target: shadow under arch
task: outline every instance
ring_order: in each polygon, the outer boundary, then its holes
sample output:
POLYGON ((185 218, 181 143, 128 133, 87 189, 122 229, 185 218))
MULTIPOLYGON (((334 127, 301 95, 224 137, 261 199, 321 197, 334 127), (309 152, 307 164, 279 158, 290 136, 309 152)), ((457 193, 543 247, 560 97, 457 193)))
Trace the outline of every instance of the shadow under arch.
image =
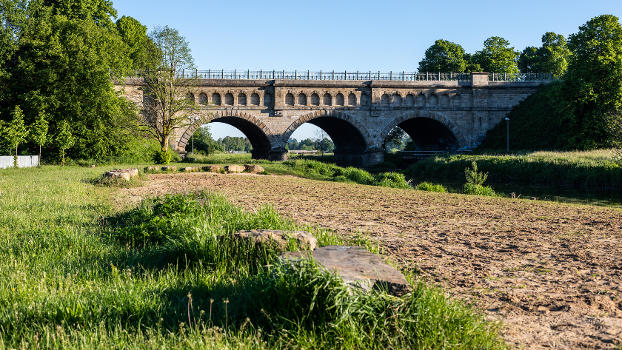
POLYGON ((269 159, 271 148, 271 138, 268 136, 269 130, 266 125, 253 115, 244 112, 236 111, 215 111, 215 112, 200 116, 199 120, 188 127, 182 135, 178 142, 177 147, 178 150, 185 150, 186 145, 192 136, 201 125, 213 122, 221 122, 233 126, 242 132, 248 139, 253 147, 252 154, 252 159, 269 159))
POLYGON ((382 131, 381 136, 382 140, 386 139, 390 131, 395 127, 399 127, 410 136, 417 150, 432 150, 436 151, 453 150, 466 146, 466 142, 460 136, 459 130, 455 124, 448 118, 439 113, 422 111, 411 111, 401 115, 396 118, 382 131))
POLYGON ((303 124, 308 123, 315 125, 327 133, 334 143, 335 148, 334 152, 335 158, 335 162, 340 165, 347 165, 364 166, 366 162, 365 155, 368 149, 369 142, 354 121, 348 114, 337 111, 330 111, 322 110, 303 115, 290 125, 283 135, 281 140, 281 144, 286 144, 295 130, 303 124))

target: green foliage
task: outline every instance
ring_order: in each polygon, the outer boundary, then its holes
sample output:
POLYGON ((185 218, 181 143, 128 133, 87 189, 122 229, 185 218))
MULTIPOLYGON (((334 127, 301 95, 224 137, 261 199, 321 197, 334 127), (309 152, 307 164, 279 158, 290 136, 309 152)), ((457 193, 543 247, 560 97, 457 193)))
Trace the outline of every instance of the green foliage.
POLYGON ((14 157, 14 167, 18 167, 18 148, 21 143, 25 141, 28 136, 28 130, 24 123, 24 114, 19 106, 15 106, 15 107, 12 113, 12 120, 5 125, 0 125, 0 132, 5 142, 13 153, 14 157))
POLYGON ((421 182, 414 188, 417 190, 433 192, 445 193, 447 191, 446 187, 440 184, 435 184, 430 182, 424 181, 425 182, 421 182))
POLYGON ((375 184, 379 186, 405 189, 411 187, 409 183, 406 180, 404 174, 396 172, 384 172, 376 175, 376 180, 375 184))
MULTIPOLYGON (((553 149, 566 150, 622 147, 622 28, 617 17, 609 15, 594 17, 580 28, 579 32, 571 35, 568 47, 572 50, 565 80, 542 87, 534 94, 512 109, 509 115, 511 121, 510 132, 511 148, 531 150, 542 149, 553 149)), ((506 140, 506 125, 501 123, 488 132, 481 149, 504 149, 506 140)), ((538 50, 550 50, 549 58, 562 56, 563 37, 548 33, 543 38, 543 48, 538 50)))
POLYGON ((496 192, 489 186, 485 186, 467 182, 467 183, 464 184, 463 189, 463 193, 466 194, 472 195, 491 196, 497 196, 496 192))
POLYGON ((326 137, 314 139, 309 138, 299 141, 295 139, 289 139, 287 145, 287 149, 292 150, 316 150, 320 151, 324 153, 329 153, 334 151, 334 145, 332 140, 326 137))
POLYGON ((464 49, 458 44, 441 39, 440 40, 436 40, 434 44, 426 50, 424 58, 419 63, 419 72, 464 72, 466 68, 466 62, 464 58, 464 49))
POLYGON ((71 131, 71 128, 68 122, 64 121, 61 121, 59 126, 58 131, 54 140, 55 144, 60 151, 60 155, 62 160, 62 164, 66 163, 65 162, 65 155, 67 150, 74 146, 75 142, 75 139, 71 131))
POLYGON ((157 68, 160 61, 160 53, 153 42, 147 34, 147 28, 134 18, 127 16, 123 16, 117 20, 116 25, 118 31, 122 39, 128 47, 128 54, 131 60, 131 69, 139 71, 152 70, 157 68))
POLYGON ((488 177, 488 173, 480 172, 479 173, 477 163, 476 161, 472 161, 470 169, 469 167, 465 168, 464 171, 465 176, 467 184, 482 185, 486 181, 488 177))
MULTIPOLYGON (((224 145, 220 142, 214 140, 210 132, 209 125, 205 125, 197 129, 193 136, 194 140, 194 148, 195 152, 202 152, 207 155, 217 152, 221 152, 225 150, 224 145)), ((191 142, 186 143, 186 151, 191 151, 192 147, 191 142)))
POLYGON ((622 147, 622 27, 618 17, 611 15, 601 15, 593 18, 579 28, 579 32, 571 35, 569 41, 569 46, 573 53, 566 76, 566 83, 564 91, 574 110, 574 122, 576 130, 576 135, 572 140, 578 149, 590 149, 606 147, 622 147))
POLYGON ((566 73, 571 52, 568 47, 565 39, 563 35, 552 32, 547 32, 542 37, 542 47, 536 48, 531 46, 524 49, 519 58, 518 63, 521 72, 534 72, 539 73, 543 72, 550 73, 556 78, 560 78, 566 73))
POLYGON ((44 144, 48 141, 48 122, 45 114, 43 111, 39 111, 37 118, 34 123, 31 127, 30 133, 30 137, 33 142, 39 146, 39 161, 41 164, 41 156, 42 154, 41 149, 44 144))
POLYGON ((153 161, 157 164, 169 164, 173 159, 173 151, 169 149, 165 150, 157 149, 153 154, 153 161))
POLYGON ((519 71, 516 61, 519 55, 510 44, 508 41, 500 37, 494 36, 485 40, 483 49, 475 53, 471 58, 472 62, 479 65, 482 70, 487 72, 502 73, 518 73, 519 71))
MULTIPOLYGON (((3 31, 4 35, 0 34, 0 40, 9 39, 7 50, 0 44, 1 50, 6 53, 6 60, 0 64, 0 115, 18 105, 23 108, 27 117, 26 124, 33 124, 40 110, 45 110, 49 128, 53 133, 59 129, 60 122, 64 120, 71 124, 76 146, 68 150, 70 156, 77 159, 94 159, 101 160, 123 155, 127 150, 127 143, 136 136, 135 110, 127 100, 116 93, 113 87, 113 79, 131 70, 134 64, 130 58, 129 47, 123 40, 112 20, 116 13, 111 2, 102 0, 20 1, 3 0, 3 5, 13 3, 9 12, 0 11, 4 23, 9 23, 10 33, 3 31)), ((54 152, 58 151, 54 143, 47 143, 46 149, 54 152)))
POLYGON ((541 152, 518 155, 459 155, 439 157, 432 157, 419 161, 408 168, 405 172, 407 176, 418 181, 431 180, 450 183, 459 183, 463 181, 464 169, 476 161, 480 167, 485 168, 490 175, 495 184, 508 184, 532 187, 537 186, 547 186, 551 193, 568 187, 580 191, 598 191, 617 192, 622 191, 622 166, 614 158, 612 150, 589 152, 541 152))

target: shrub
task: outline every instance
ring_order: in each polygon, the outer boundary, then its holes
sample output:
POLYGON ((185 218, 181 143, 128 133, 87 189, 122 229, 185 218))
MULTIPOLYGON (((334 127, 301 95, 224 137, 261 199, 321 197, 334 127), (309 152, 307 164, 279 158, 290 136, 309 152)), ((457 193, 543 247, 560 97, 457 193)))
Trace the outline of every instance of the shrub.
POLYGON ((375 183, 375 178, 368 172, 364 170, 358 168, 352 167, 348 167, 343 170, 343 175, 349 180, 361 184, 366 184, 370 185, 375 183))
POLYGON ((437 192, 443 193, 447 192, 447 190, 444 185, 438 184, 434 184, 430 182, 420 182, 415 188, 415 189, 424 191, 437 192))
POLYGON ((474 195, 491 196, 497 196, 496 192, 489 186, 485 186, 471 183, 465 183, 463 189, 463 193, 468 194, 474 195))
POLYGON ((472 160, 471 168, 465 168, 464 173, 465 171, 466 183, 478 185, 483 185, 483 184, 486 180, 488 176, 488 173, 480 172, 478 172, 478 167, 476 162, 472 160))
POLYGON ((406 180, 404 175, 402 173, 394 172, 384 172, 376 176, 376 185, 385 187, 400 188, 410 188, 409 184, 406 180))
POLYGON ((159 150, 155 151, 153 157, 153 161, 157 164, 168 164, 172 161, 180 161, 180 158, 178 154, 169 149, 165 151, 159 150))

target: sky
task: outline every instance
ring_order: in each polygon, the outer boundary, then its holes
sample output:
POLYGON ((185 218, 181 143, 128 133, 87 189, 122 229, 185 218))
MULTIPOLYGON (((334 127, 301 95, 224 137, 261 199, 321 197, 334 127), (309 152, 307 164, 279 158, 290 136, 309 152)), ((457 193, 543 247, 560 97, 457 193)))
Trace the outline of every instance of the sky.
MULTIPOLYGON (((597 15, 610 13, 622 18, 622 0, 504 0, 386 1, 319 0, 305 1, 289 0, 237 1, 143 0, 113 0, 119 17, 126 15, 134 17, 150 29, 166 25, 178 29, 190 45, 197 69, 279 70, 394 71, 415 71, 427 48, 439 38, 455 42, 471 53, 481 49, 485 39, 491 36, 500 36, 509 41, 514 48, 521 51, 527 46, 540 46, 542 35, 549 30, 567 36, 578 31, 578 27, 597 15)), ((315 127, 304 124, 292 137, 297 138, 316 137, 315 127)), ((214 125, 210 130, 216 138, 234 134, 232 127, 214 125)))

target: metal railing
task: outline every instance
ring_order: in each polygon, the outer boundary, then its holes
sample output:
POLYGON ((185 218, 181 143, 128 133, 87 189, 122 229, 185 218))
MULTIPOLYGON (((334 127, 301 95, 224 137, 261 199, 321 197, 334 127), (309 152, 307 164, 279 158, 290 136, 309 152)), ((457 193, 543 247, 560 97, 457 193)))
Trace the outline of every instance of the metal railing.
MULTIPOLYGON (((452 73, 430 72, 423 73, 409 72, 392 72, 369 71, 365 72, 357 71, 352 72, 346 71, 309 71, 261 70, 257 71, 245 70, 182 70, 176 73, 178 78, 202 79, 245 80, 338 80, 361 81, 377 80, 390 81, 472 81, 472 73, 452 73)), ((517 82, 521 82, 545 80, 553 80, 551 73, 489 73, 489 81, 517 82)), ((139 77, 144 76, 140 72, 136 72, 135 77, 139 77)))
POLYGON ((553 77, 551 73, 489 73, 489 81, 510 82, 516 82, 539 81, 546 81, 553 80, 553 77))

